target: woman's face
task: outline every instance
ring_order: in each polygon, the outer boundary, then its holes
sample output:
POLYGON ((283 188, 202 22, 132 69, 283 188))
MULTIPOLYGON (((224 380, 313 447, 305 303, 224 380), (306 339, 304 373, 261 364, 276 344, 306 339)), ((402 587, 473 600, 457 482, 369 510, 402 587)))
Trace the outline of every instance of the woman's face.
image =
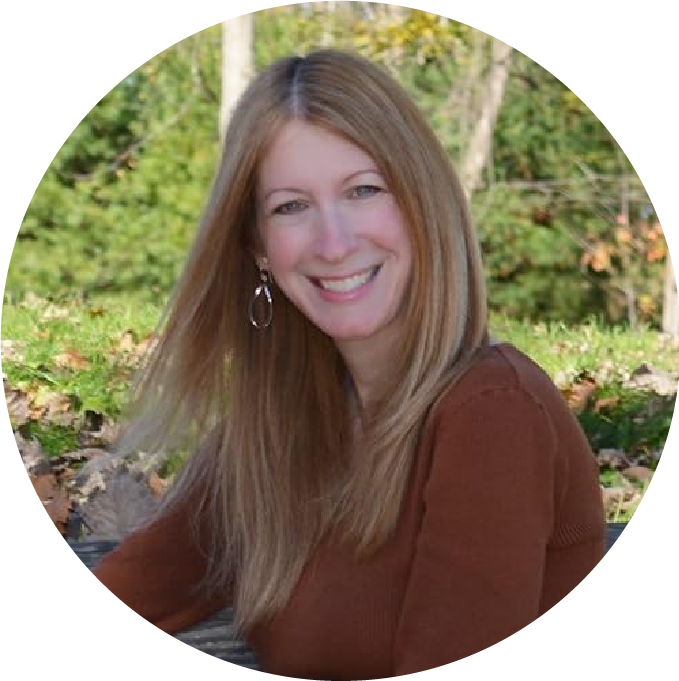
POLYGON ((337 342, 380 337, 397 323, 399 310, 411 275, 412 253, 404 217, 372 158, 353 144, 323 129, 301 121, 290 121, 278 134, 262 163, 258 180, 259 226, 269 269, 279 288, 313 323, 337 342))

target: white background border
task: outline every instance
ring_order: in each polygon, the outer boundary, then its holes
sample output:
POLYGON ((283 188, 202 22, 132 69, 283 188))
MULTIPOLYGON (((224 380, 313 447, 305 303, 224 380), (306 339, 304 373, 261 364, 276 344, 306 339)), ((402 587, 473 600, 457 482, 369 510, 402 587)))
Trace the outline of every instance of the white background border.
MULTIPOLYGON (((226 2, 200 1, 179 4, 123 0, 115 3, 67 2, 6 3, 2 10, 2 160, 0 167, 2 210, 0 275, 3 287, 12 247, 24 213, 41 176, 64 141, 89 109, 128 73, 171 44, 235 14, 226 2)), ((15 448, 7 413, 0 413, 3 453, 0 459, 0 513, 4 523, 0 589, 2 614, 0 671, 13 674, 5 678, 98 679, 160 677, 167 679, 250 677, 254 674, 203 655, 159 632, 114 599, 82 566, 55 531, 29 483, 15 448)), ((407 4, 443 14, 499 37, 534 59, 567 84, 609 128, 634 164, 656 207, 675 261, 679 263, 675 165, 679 152, 676 129, 676 25, 671 2, 654 0, 634 4, 597 0, 546 3, 542 0, 437 1, 407 4)), ((675 418, 659 469, 637 514, 613 550, 576 591, 536 623, 481 654, 424 674, 431 679, 454 675, 464 679, 591 679, 606 676, 660 679, 676 678, 677 614, 679 607, 676 494, 678 437, 675 418)), ((259 9, 275 4, 243 1, 238 11, 259 9)))

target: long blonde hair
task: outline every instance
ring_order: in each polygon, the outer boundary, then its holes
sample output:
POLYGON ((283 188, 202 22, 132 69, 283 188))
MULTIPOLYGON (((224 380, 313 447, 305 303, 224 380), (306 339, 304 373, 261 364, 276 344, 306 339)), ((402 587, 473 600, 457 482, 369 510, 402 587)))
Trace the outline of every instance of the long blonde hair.
POLYGON ((161 338, 140 379, 134 404, 138 415, 126 432, 126 445, 148 451, 200 446, 185 466, 161 511, 188 500, 209 530, 207 586, 232 588, 237 630, 244 632, 285 606, 317 542, 331 531, 350 546, 359 560, 375 554, 395 529, 423 422, 442 391, 466 368, 477 350, 487 342, 485 296, 480 255, 463 191, 443 148, 405 91, 383 69, 357 56, 333 49, 278 61, 256 77, 237 105, 226 133, 220 165, 200 228, 163 321, 161 338), (347 370, 333 341, 314 326, 274 287, 274 318, 267 330, 254 329, 247 317, 247 305, 259 280, 254 258, 258 245, 255 223, 257 171, 276 133, 291 119, 300 119, 334 132, 366 151, 380 168, 407 221, 413 252, 412 282, 404 302, 408 323, 394 355, 392 374, 384 377, 380 395, 363 427, 360 443, 354 441, 346 391, 347 370), (360 447, 361 457, 350 457, 352 447, 360 447))

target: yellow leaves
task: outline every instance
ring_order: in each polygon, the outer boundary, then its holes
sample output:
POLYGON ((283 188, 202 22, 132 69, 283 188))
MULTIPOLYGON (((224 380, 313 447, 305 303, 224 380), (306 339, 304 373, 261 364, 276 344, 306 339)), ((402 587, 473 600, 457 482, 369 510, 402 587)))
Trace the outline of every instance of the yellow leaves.
POLYGON ((648 249, 646 255, 647 262, 657 262, 665 259, 668 254, 667 244, 663 241, 663 242, 657 244, 648 249))
POLYGON ((603 242, 598 242, 588 251, 583 252, 580 262, 581 267, 590 266, 594 271, 599 272, 609 271, 611 264, 611 247, 603 242))
POLYGON ((632 234, 628 226, 620 226, 615 229, 614 233, 616 241, 623 244, 629 244, 632 240, 632 234))
POLYGON ((655 221, 651 223, 643 226, 643 234, 646 239, 650 241, 655 241, 659 239, 665 240, 664 239, 662 228, 659 222, 655 221))
POLYGON ((656 220, 651 222, 643 220, 630 225, 626 216, 621 214, 616 216, 615 224, 608 236, 604 234, 597 238, 588 234, 589 244, 582 254, 580 262, 582 267, 590 267, 596 272, 608 272, 621 266, 613 264, 614 259, 640 260, 650 263, 660 262, 667 257, 668 251, 660 223, 656 220))
POLYGON ((630 248, 643 254, 647 262, 656 262, 665 258, 668 252, 661 225, 657 220, 652 222, 643 221, 635 225, 629 225, 625 215, 618 215, 616 219, 617 225, 614 230, 614 239, 620 248, 630 248))
POLYGON ((449 22, 440 20, 439 16, 432 13, 408 9, 405 18, 399 15, 392 16, 388 12, 371 22, 358 21, 353 22, 351 40, 354 47, 366 53, 369 57, 390 63, 394 60, 401 60, 405 57, 414 58, 420 65, 428 58, 451 52, 456 39, 455 33, 449 22))
POLYGON ((650 295, 646 294, 640 294, 637 300, 640 312, 643 318, 646 319, 650 318, 657 312, 659 307, 657 303, 650 295))
POLYGON ((562 105, 567 111, 574 113, 579 113, 586 109, 584 104, 579 97, 569 90, 564 90, 560 97, 562 105))

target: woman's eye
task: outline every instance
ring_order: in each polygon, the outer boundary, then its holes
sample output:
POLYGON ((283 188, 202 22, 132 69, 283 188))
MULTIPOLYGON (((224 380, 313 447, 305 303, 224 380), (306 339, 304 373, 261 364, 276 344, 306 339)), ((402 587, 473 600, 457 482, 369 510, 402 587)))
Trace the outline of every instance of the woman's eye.
POLYGON ((286 215, 295 213, 299 212, 304 209, 305 205, 304 203, 298 200, 294 200, 283 203, 277 206, 272 210, 273 214, 282 215, 286 215))
POLYGON ((352 193, 355 197, 359 198, 363 198, 372 196, 384 190, 380 187, 371 185, 360 185, 353 188, 352 193))

